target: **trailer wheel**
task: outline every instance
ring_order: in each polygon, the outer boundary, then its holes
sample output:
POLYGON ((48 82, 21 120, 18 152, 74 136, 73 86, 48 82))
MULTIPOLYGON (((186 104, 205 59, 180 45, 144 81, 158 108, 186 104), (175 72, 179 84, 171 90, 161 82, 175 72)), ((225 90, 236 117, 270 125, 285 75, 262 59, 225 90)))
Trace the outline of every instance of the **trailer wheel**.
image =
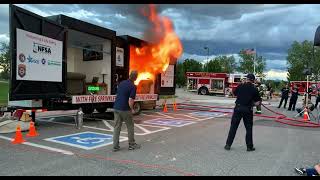
POLYGON ((84 114, 92 114, 94 111, 94 107, 90 104, 86 105, 85 105, 81 107, 84 114))
POLYGON ((202 95, 206 95, 210 93, 209 92, 207 88, 206 87, 202 87, 199 89, 199 93, 202 95))
POLYGON ((141 103, 139 102, 135 102, 133 108, 134 110, 134 114, 132 115, 139 115, 141 112, 141 103))
POLYGON ((100 104, 102 105, 98 105, 96 108, 96 110, 100 113, 105 113, 108 107, 106 104, 100 104))

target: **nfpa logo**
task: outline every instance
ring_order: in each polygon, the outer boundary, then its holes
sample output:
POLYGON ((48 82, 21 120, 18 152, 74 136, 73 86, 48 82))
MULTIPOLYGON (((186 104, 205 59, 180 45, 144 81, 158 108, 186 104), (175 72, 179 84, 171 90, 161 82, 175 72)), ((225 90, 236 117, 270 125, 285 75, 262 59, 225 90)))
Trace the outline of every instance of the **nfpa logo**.
POLYGON ((40 53, 51 54, 51 47, 37 43, 34 43, 33 48, 33 52, 36 53, 40 53))

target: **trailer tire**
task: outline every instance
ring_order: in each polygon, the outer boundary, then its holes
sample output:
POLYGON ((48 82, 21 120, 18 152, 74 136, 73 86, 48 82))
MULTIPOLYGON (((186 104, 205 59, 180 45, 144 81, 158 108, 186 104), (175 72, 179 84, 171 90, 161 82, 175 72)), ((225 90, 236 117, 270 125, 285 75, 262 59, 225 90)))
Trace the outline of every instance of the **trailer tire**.
POLYGON ((199 90, 199 94, 204 95, 208 95, 209 93, 208 88, 206 87, 201 87, 199 90))
POLYGON ((141 107, 142 107, 140 102, 135 102, 133 106, 134 111, 133 115, 139 115, 141 112, 141 107))
POLYGON ((100 113, 105 113, 108 107, 107 104, 102 104, 100 105, 101 104, 97 105, 96 110, 100 113))
POLYGON ((86 105, 85 105, 81 107, 84 114, 92 114, 93 113, 95 108, 90 104, 86 105))

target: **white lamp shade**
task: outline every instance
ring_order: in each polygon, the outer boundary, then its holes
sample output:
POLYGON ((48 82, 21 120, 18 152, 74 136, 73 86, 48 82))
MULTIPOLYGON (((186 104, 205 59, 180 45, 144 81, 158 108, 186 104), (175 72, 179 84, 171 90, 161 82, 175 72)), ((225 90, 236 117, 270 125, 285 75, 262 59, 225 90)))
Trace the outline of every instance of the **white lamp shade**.
POLYGON ((107 72, 106 68, 102 68, 101 73, 102 75, 106 75, 107 73, 107 72))

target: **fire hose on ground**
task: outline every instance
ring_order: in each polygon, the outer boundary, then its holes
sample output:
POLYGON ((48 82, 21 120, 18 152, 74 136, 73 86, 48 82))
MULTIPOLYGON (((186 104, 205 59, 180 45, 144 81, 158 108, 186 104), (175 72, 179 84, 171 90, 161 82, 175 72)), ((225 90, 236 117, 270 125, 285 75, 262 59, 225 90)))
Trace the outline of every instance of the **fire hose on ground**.
MULTIPOLYGON (((319 128, 320 126, 320 124, 315 122, 302 120, 298 120, 291 118, 289 118, 285 115, 281 113, 275 111, 262 104, 263 107, 269 111, 279 116, 272 116, 259 114, 255 114, 254 116, 259 117, 271 119, 274 119, 274 121, 279 123, 288 125, 293 126, 302 127, 319 128)), ((179 108, 177 109, 186 110, 198 111, 211 112, 216 112, 229 114, 233 114, 233 112, 227 111, 223 111, 224 108, 229 110, 234 108, 229 107, 217 106, 210 106, 194 104, 178 103, 177 104, 179 108), (217 109, 222 109, 222 110, 215 110, 217 109), (206 109, 204 108, 208 108, 211 110, 206 109), (187 108, 185 107, 183 106, 187 106, 187 108)), ((167 106, 173 106, 173 104, 167 104, 167 106)))

